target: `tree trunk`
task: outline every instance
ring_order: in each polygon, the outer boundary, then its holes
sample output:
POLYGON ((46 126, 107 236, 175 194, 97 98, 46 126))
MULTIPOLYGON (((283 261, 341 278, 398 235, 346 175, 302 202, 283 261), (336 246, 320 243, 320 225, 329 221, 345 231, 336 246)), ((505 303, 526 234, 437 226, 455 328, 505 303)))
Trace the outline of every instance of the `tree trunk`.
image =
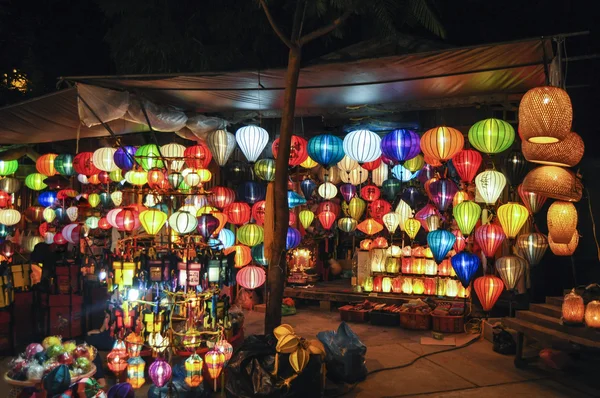
POLYGON ((267 211, 274 212, 274 228, 265 232, 265 234, 272 234, 272 242, 269 259, 268 280, 265 322, 265 333, 271 333, 273 329, 281 324, 281 307, 283 296, 283 292, 287 275, 286 246, 286 240, 289 218, 289 214, 287 194, 288 180, 288 163, 290 152, 291 138, 293 131, 296 96, 300 68, 301 54, 301 47, 292 47, 289 52, 288 65, 286 77, 279 142, 279 150, 276 162, 276 170, 274 184, 274 199, 271 203, 267 202, 267 211))

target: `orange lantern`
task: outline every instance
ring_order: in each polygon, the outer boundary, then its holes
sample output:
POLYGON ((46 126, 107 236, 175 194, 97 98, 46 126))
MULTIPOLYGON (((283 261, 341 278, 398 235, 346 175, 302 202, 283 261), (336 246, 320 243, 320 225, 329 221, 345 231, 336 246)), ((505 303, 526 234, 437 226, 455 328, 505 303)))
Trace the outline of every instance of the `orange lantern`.
POLYGON ((474 282, 475 291, 479 299, 484 311, 489 312, 495 304, 500 296, 504 288, 504 284, 500 278, 490 275, 485 275, 485 276, 477 278, 474 282))
POLYGON ((165 180, 165 176, 163 172, 159 169, 153 169, 147 172, 147 181, 149 186, 154 189, 160 189, 164 180, 165 180))
POLYGON ((436 280, 433 278, 426 278, 424 281, 424 294, 427 295, 435 295, 436 293, 436 280))
POLYGON ((402 259, 401 272, 404 274, 408 274, 412 273, 412 265, 413 261, 412 257, 403 257, 402 259))
POLYGON ((413 262, 411 270, 412 273, 420 275, 424 274, 425 270, 425 264, 427 260, 424 258, 413 258, 413 262))
POLYGON ((445 259, 439 264, 438 269, 438 274, 441 276, 450 276, 452 268, 450 259, 445 259))
POLYGON ((585 307, 584 302, 582 297, 576 293, 574 289, 566 295, 565 295, 562 306, 562 317, 563 321, 568 323, 579 324, 583 322, 585 313, 585 307))
POLYGON ((208 370, 209 375, 214 381, 214 386, 215 392, 217 389, 217 380, 221 373, 225 363, 225 355, 221 352, 215 349, 212 349, 206 353, 204 360, 208 370))
POLYGON ((577 211, 574 205, 569 202, 556 201, 549 207, 547 215, 547 221, 549 233, 552 237, 555 243, 566 244, 570 242, 577 227, 578 217, 577 211))
POLYGON ((372 244, 372 240, 368 239, 365 239, 361 241, 359 245, 360 249, 366 251, 370 250, 372 244))
POLYGON ((588 327, 597 329, 600 328, 600 301, 595 300, 588 303, 586 307, 585 314, 585 322, 588 327))
POLYGON ((382 231, 383 230, 383 226, 373 218, 369 218, 358 224, 357 229, 364 233, 368 235, 373 235, 378 233, 382 231))
POLYGON ((456 154, 463 149, 464 143, 464 139, 463 135, 459 130, 449 127, 441 126, 429 130, 421 137, 420 145, 426 159, 428 158, 442 162, 444 162, 450 159, 456 154))
POLYGON ((224 254, 227 255, 235 251, 234 262, 236 268, 241 268, 246 265, 249 264, 252 259, 252 255, 251 250, 248 246, 237 244, 239 245, 234 245, 224 250, 224 254))
POLYGON ((381 248, 388 248, 388 243, 387 239, 382 236, 375 238, 372 243, 372 247, 381 248))
POLYGON ((551 234, 548 235, 548 243, 553 254, 557 256, 571 256, 578 247, 579 239, 579 234, 576 229, 569 243, 563 244, 554 242, 553 235, 551 234))
POLYGON ((36 170, 40 173, 44 175, 49 177, 53 176, 57 174, 57 172, 54 166, 54 161, 58 155, 50 153, 51 154, 45 154, 39 157, 36 162, 36 170))

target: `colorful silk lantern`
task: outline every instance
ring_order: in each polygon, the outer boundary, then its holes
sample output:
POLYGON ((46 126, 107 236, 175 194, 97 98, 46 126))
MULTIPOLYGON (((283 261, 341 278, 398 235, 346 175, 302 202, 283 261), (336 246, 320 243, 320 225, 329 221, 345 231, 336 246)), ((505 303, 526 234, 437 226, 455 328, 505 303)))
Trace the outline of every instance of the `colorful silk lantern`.
POLYGON ((288 193, 288 207, 291 209, 306 204, 306 199, 298 194, 294 191, 289 190, 288 193))
POLYGON ((412 240, 414 240, 418 232, 421 227, 421 223, 417 220, 413 218, 410 218, 405 221, 404 228, 404 230, 412 240))
POLYGON ((377 159, 381 156, 381 147, 380 149, 381 138, 374 132, 367 130, 355 130, 345 136, 343 142, 343 148, 345 155, 361 164, 371 162, 377 159))
POLYGON ((319 223, 320 222, 322 226, 325 230, 330 230, 336 218, 336 214, 334 212, 330 211, 323 211, 318 214, 319 223))
POLYGON ((515 238, 525 223, 529 215, 529 213, 526 207, 517 203, 510 202, 499 207, 497 211, 497 214, 503 229, 508 238, 515 238))
POLYGON ((459 228, 463 235, 467 236, 471 233, 477 222, 481 214, 481 207, 477 203, 470 201, 464 201, 457 206, 453 208, 453 215, 456 221, 459 228))
POLYGON ((230 247, 224 250, 224 254, 228 256, 231 252, 235 253, 234 258, 234 264, 236 268, 241 268, 249 264, 252 259, 252 250, 247 246, 238 244, 230 247))
POLYGON ((399 215, 400 219, 399 222, 399 226, 403 232, 405 229, 405 225, 407 220, 413 216, 413 212, 411 208, 404 200, 400 200, 395 210, 395 212, 399 215))
POLYGON ((264 181, 271 182, 275 180, 275 173, 276 167, 274 159, 259 159, 254 165, 254 170, 256 174, 260 179, 264 181))
POLYGON ((469 192, 465 191, 458 191, 454 196, 452 200, 452 203, 455 208, 456 206, 464 201, 473 199, 469 192))
POLYGON ((291 250, 295 248, 300 244, 302 237, 300 233, 296 228, 292 227, 288 227, 288 229, 286 237, 286 250, 291 250))
POLYGON ((451 258, 451 263, 454 270, 456 274, 460 280, 463 287, 467 288, 471 281, 480 264, 480 260, 478 256, 472 253, 463 251, 458 253, 451 258))
POLYGON ((495 224, 486 224, 481 226, 476 229, 474 234, 476 242, 480 247, 485 256, 490 258, 494 256, 500 246, 506 237, 503 228, 495 224))
POLYGON ((527 266, 526 260, 521 257, 511 255, 509 256, 503 256, 496 260, 495 267, 507 290, 514 290, 520 278, 522 277, 527 266))
POLYGON ((197 220, 195 216, 187 212, 183 212, 177 211, 170 216, 168 220, 169 225, 176 233, 181 234, 186 234, 190 233, 196 229, 197 225, 197 220))
POLYGON ((572 107, 569 95, 562 89, 558 87, 546 86, 541 86, 529 90, 522 98, 519 107, 519 133, 524 141, 541 144, 549 144, 561 141, 567 137, 571 130, 572 118, 573 118, 572 107))
POLYGON ((184 154, 186 147, 180 144, 174 143, 170 143, 160 147, 161 153, 165 159, 166 163, 166 166, 169 171, 180 172, 185 165, 184 154))
POLYGON ((218 236, 217 238, 221 243, 223 247, 223 249, 227 249, 235 244, 235 235, 231 230, 227 229, 222 229, 218 232, 218 236))
POLYGON ((369 218, 358 224, 357 229, 367 235, 373 235, 378 233, 382 231, 383 230, 383 226, 373 218, 369 218))
POLYGON ((565 244, 570 242, 577 227, 578 219, 577 211, 574 205, 570 202, 556 201, 549 207, 547 215, 547 222, 549 234, 551 233, 554 243, 565 244))
POLYGON ((261 200, 264 200, 266 196, 266 187, 261 183, 256 182, 252 181, 248 181, 238 186, 237 195, 240 200, 243 200, 249 204, 253 204, 261 200))
POLYGON ((251 253, 252 259, 260 265, 264 266, 268 266, 268 260, 265 256, 264 251, 264 244, 262 243, 256 246, 255 246, 251 249, 251 253))
POLYGON ((51 154, 45 154, 39 157, 36 161, 36 170, 40 173, 48 177, 53 176, 57 173, 54 164, 55 158, 59 155, 50 153, 51 154))
POLYGON ((335 136, 327 134, 322 134, 309 139, 307 147, 308 155, 315 161, 324 167, 328 168, 338 163, 344 156, 343 141, 339 138, 335 136))
POLYGON ((306 169, 311 169, 319 165, 318 164, 318 163, 313 160, 310 156, 307 156, 306 160, 300 164, 300 166, 306 169))
POLYGON ((252 206, 251 211, 252 216, 258 225, 262 225, 264 224, 266 208, 266 201, 262 200, 257 202, 252 206))
POLYGON ((0 160, 0 176, 5 176, 13 174, 17 171, 18 167, 18 160, 0 160))
POLYGON ((251 125, 240 128, 236 131, 235 138, 240 149, 249 162, 256 162, 256 161, 268 143, 269 135, 267 131, 260 127, 251 125))
POLYGON ((416 132, 405 129, 396 129, 384 136, 381 140, 380 147, 383 154, 390 159, 396 162, 404 162, 417 156, 420 151, 420 137, 416 132))
POLYGON ((315 217, 314 213, 310 210, 309 209, 305 209, 305 210, 300 211, 299 216, 300 223, 301 223, 304 229, 307 229, 312 223, 315 217))
POLYGON ((517 189, 520 197, 524 204, 532 215, 537 213, 543 206, 548 197, 538 194, 534 192, 526 191, 523 186, 523 184, 520 184, 517 189))
POLYGON ((344 217, 338 220, 338 228, 344 232, 348 233, 352 232, 357 228, 358 224, 358 222, 354 219, 350 217, 344 217))
POLYGON ((41 193, 40 193, 37 199, 38 203, 42 206, 47 207, 51 206, 56 202, 57 198, 57 193, 53 191, 46 191, 41 193))
POLYGON ((498 199, 503 190, 506 185, 506 179, 503 174, 495 170, 487 170, 477 175, 475 179, 477 190, 487 205, 488 204, 494 204, 498 199))
POLYGON ((452 162, 461 180, 467 183, 471 183, 478 171, 482 161, 482 158, 479 152, 471 149, 464 149, 459 152, 452 158, 452 162))
POLYGON ((367 201, 370 202, 377 200, 380 196, 380 192, 379 188, 372 184, 368 184, 361 188, 360 194, 361 198, 362 198, 367 201))
POLYGON ((115 223, 120 231, 130 232, 140 227, 140 223, 139 218, 139 213, 133 209, 125 208, 115 216, 115 223))
POLYGON ((158 387, 162 387, 168 382, 171 377, 172 373, 172 368, 164 359, 159 357, 151 364, 148 370, 149 375, 153 383, 158 387))
POLYGON ((455 242, 456 238, 451 232, 444 230, 437 230, 427 233, 427 239, 428 245, 432 252, 435 260, 438 264, 442 262, 448 253, 452 248, 455 242))
POLYGON ((245 224, 238 229, 237 233, 237 237, 240 243, 252 247, 257 245, 263 242, 264 238, 264 232, 263 227, 255 224, 245 224))
POLYGON ((390 212, 384 215, 383 214, 382 220, 386 229, 391 233, 389 234, 394 234, 394 233, 398 227, 400 222, 400 216, 395 212, 390 212))
POLYGON ((376 186, 381 187, 386 180, 388 179, 389 175, 389 169, 386 163, 381 162, 381 163, 376 169, 372 171, 372 181, 376 186))
POLYGON ((339 190, 342 196, 346 202, 350 202, 351 199, 355 196, 356 196, 357 190, 355 186, 351 184, 344 184, 340 186, 339 190))
MULTIPOLYGON (((291 168, 292 167, 298 166, 306 160, 308 156, 307 147, 307 142, 304 138, 294 135, 291 136, 289 159, 288 164, 291 168)), ((278 154, 279 150, 279 142, 280 138, 276 138, 272 145, 272 150, 274 158, 277 159, 278 154)))
POLYGON ((35 191, 39 191, 46 188, 47 186, 43 181, 45 180, 46 176, 42 174, 38 173, 33 173, 26 176, 25 181, 25 185, 30 189, 35 191))
POLYGON ((390 201, 394 201, 395 197, 401 192, 401 188, 402 186, 400 180, 394 178, 390 178, 385 180, 382 184, 381 190, 383 195, 386 199, 390 201))
POLYGON ((256 266, 251 265, 247 265, 237 272, 236 279, 237 283, 243 288, 252 290, 257 288, 261 286, 265 283, 266 279, 266 274, 263 268, 256 266))
POLYGON ((217 229, 219 225, 219 220, 211 214, 203 214, 197 218, 198 221, 197 230, 200 235, 206 239, 209 239, 214 234, 217 229))
POLYGON ((233 202, 222 211, 226 214, 229 221, 230 222, 235 225, 242 225, 246 223, 250 220, 251 210, 250 206, 246 203, 242 202, 233 202))
POLYGON ((163 161, 161 157, 161 153, 159 147, 154 144, 147 144, 138 148, 135 154, 135 159, 138 164, 146 171, 156 168, 161 169, 165 166, 163 161))
POLYGON ((500 278, 490 275, 485 275, 485 276, 477 278, 474 282, 475 291, 478 297, 484 311, 489 312, 497 301, 504 289, 504 284, 500 278))
POLYGON ((523 154, 520 150, 514 150, 509 153, 504 159, 503 164, 503 171, 508 180, 513 187, 521 182, 527 172, 527 162, 523 154))
POLYGON ((121 170, 125 171, 129 171, 134 167, 135 163, 135 156, 137 149, 132 146, 120 146, 116 151, 113 158, 115 163, 121 170))
POLYGON ((100 148, 93 152, 92 161, 95 167, 102 171, 111 172, 119 168, 115 163, 114 156, 116 152, 116 148, 104 147, 105 148, 100 148))
POLYGON ((434 203, 439 210, 443 212, 447 210, 459 188, 456 185, 453 181, 449 179, 444 178, 436 181, 431 184, 429 188, 431 194, 431 198, 434 203))
POLYGON ((396 178, 403 182, 407 182, 415 178, 419 175, 419 171, 415 172, 411 172, 410 170, 406 168, 402 165, 398 164, 399 165, 395 165, 392 169, 392 175, 396 178))
POLYGON ((313 193, 317 186, 317 184, 312 180, 308 178, 306 179, 305 179, 300 183, 300 187, 304 196, 307 200, 310 199, 313 193))
POLYGON ((225 361, 225 355, 216 349, 212 349, 207 352, 204 359, 210 376, 215 382, 215 388, 216 386, 216 381, 220 375, 224 365, 225 361))
POLYGON ((350 200, 348 208, 348 212, 351 217, 358 221, 362 216, 366 208, 366 202, 358 197, 355 197, 350 200))
POLYGON ((333 184, 329 182, 325 182, 319 186, 318 191, 319 194, 323 199, 328 200, 334 198, 337 194, 338 190, 336 186, 333 184))
POLYGON ((517 246, 523 255, 530 265, 536 265, 540 262, 548 247, 548 241, 545 235, 537 232, 532 233, 520 235, 517 238, 517 246))
POLYGON ((201 357, 198 354, 194 353, 184 361, 185 376, 184 380, 187 385, 192 388, 197 387, 202 383, 203 379, 202 373, 203 361, 201 357))
POLYGON ((469 141, 478 151, 488 154, 496 154, 504 151, 510 147, 514 141, 515 137, 515 132, 513 127, 508 123, 502 120, 493 118, 489 118, 476 123, 469 129, 468 136, 469 141))
POLYGON ((222 129, 209 132, 206 141, 206 142, 215 160, 219 166, 224 167, 234 150, 236 145, 236 137, 231 133, 222 129))
POLYGON ((464 141, 463 135, 460 131, 450 127, 436 127, 425 132, 421 138, 420 145, 421 149, 426 157, 430 157, 435 160, 442 162, 449 160, 461 150, 463 149, 464 141))

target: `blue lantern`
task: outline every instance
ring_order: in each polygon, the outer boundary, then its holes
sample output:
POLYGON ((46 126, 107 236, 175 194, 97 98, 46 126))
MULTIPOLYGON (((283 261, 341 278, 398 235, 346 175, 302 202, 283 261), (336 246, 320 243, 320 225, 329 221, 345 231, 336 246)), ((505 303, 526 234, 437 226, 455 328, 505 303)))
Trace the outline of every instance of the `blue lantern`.
POLYGON ((468 287, 474 275, 479 267, 480 261, 479 257, 472 253, 463 251, 451 257, 451 263, 464 288, 468 287))
POLYGON ((264 243, 262 243, 252 247, 251 252, 253 260, 260 265, 264 266, 268 266, 268 261, 264 253, 264 243))
POLYGON ((112 198, 111 198, 109 193, 105 192, 101 192, 99 196, 100 197, 100 201, 103 207, 109 207, 113 205, 112 198))
POLYGON ((56 215, 56 216, 55 220, 59 222, 67 222, 69 221, 68 216, 64 208, 58 208, 54 210, 56 215))
POLYGON ((11 232, 11 228, 3 224, 0 224, 0 238, 3 239, 7 237, 11 232))
POLYGON ((235 233, 228 229, 223 228, 219 233, 217 238, 221 243, 223 247, 223 249, 227 249, 235 244, 235 233))
POLYGON ((392 168, 392 175, 403 182, 406 182, 411 180, 418 176, 420 172, 420 170, 415 172, 414 173, 404 167, 405 166, 399 165, 397 165, 392 168))
POLYGON ((381 188, 381 192, 386 199, 391 202, 394 201, 395 197, 401 192, 401 181, 396 178, 389 178, 384 181, 381 188))
POLYGON ((412 187, 407 187, 402 194, 401 198, 405 202, 412 208, 414 209, 424 198, 422 194, 419 190, 418 188, 414 187, 410 186, 412 187))
POLYGON ((313 193, 317 186, 316 182, 310 179, 305 179, 300 183, 300 187, 304 195, 304 196, 307 200, 310 199, 313 193))
POLYGON ((237 190, 237 194, 238 200, 243 201, 250 204, 253 204, 261 200, 264 200, 266 196, 266 189, 264 185, 260 183, 252 181, 247 181, 239 186, 237 190))
POLYGON ((380 144, 382 153, 388 158, 397 162, 403 162, 413 158, 419 154, 420 150, 420 137, 416 132, 404 129, 396 129, 383 137, 380 144))
POLYGON ((288 230, 286 240, 286 250, 291 250, 297 247, 300 243, 302 238, 300 233, 296 228, 292 227, 288 227, 288 230))
POLYGON ((119 147, 113 156, 115 163, 120 169, 124 171, 128 171, 132 169, 135 164, 135 159, 134 157, 137 150, 134 146, 124 146, 123 147, 119 147))
POLYGON ((37 199, 39 204, 44 207, 47 207, 52 206, 57 199, 57 193, 53 191, 47 191, 40 193, 40 194, 37 199))
POLYGON ((456 236, 450 232, 446 230, 436 230, 428 233, 427 238, 428 245, 433 254, 435 261, 439 264, 442 262, 448 253, 452 248, 456 240, 456 236))
POLYGON ((319 135, 312 138, 308 141, 307 152, 312 159, 324 167, 328 168, 338 163, 344 157, 343 142, 341 138, 328 134, 322 134, 324 135, 319 135))
POLYGON ((306 204, 306 199, 301 196, 294 191, 289 190, 288 193, 288 207, 291 209, 295 207, 300 206, 306 204))

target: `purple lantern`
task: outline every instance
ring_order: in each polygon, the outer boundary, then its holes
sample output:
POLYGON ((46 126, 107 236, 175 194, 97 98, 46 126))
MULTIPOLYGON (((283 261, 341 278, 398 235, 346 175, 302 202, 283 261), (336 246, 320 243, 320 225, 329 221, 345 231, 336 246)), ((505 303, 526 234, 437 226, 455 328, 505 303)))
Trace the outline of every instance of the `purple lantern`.
POLYGON ((413 186, 408 186, 403 192, 401 196, 402 200, 407 203, 413 210, 416 206, 422 202, 424 198, 423 194, 419 190, 419 189, 413 186))
POLYGON ((425 165, 421 170, 417 177, 419 181, 423 184, 430 179, 434 177, 436 172, 435 167, 434 167, 429 164, 425 164, 425 165))
POLYGON ((439 212, 435 206, 431 204, 427 204, 415 214, 415 219, 419 220, 424 229, 428 231, 427 221, 426 221, 429 216, 435 215, 440 216, 439 212))
POLYGON ((212 236, 212 235, 218 227, 220 222, 217 218, 210 214, 202 214, 198 219, 197 231, 206 239, 212 236))
POLYGON ((429 189, 431 194, 431 198, 434 203, 439 210, 443 212, 447 210, 448 206, 452 203, 454 196, 458 190, 458 188, 452 180, 444 178, 445 179, 440 179, 430 184, 429 189))
POLYGON ((149 375, 153 383, 158 387, 162 387, 170 380, 172 373, 172 369, 170 365, 165 361, 161 358, 157 358, 150 366, 148 370, 149 375))
POLYGON ((132 169, 135 164, 134 156, 137 150, 134 146, 124 146, 118 148, 113 157, 116 165, 123 171, 128 171, 132 169))
POLYGON ((299 245, 301 240, 301 235, 297 228, 292 227, 288 227, 288 230, 286 238, 286 250, 291 250, 295 248, 299 245))
POLYGON ((413 158, 419 154, 420 150, 420 137, 416 132, 405 129, 396 129, 381 139, 381 151, 386 157, 397 162, 403 162, 413 158))
POLYGON ((339 190, 342 196, 346 202, 349 202, 352 198, 356 196, 357 190, 355 186, 351 184, 347 183, 349 184, 344 184, 340 186, 339 190))

